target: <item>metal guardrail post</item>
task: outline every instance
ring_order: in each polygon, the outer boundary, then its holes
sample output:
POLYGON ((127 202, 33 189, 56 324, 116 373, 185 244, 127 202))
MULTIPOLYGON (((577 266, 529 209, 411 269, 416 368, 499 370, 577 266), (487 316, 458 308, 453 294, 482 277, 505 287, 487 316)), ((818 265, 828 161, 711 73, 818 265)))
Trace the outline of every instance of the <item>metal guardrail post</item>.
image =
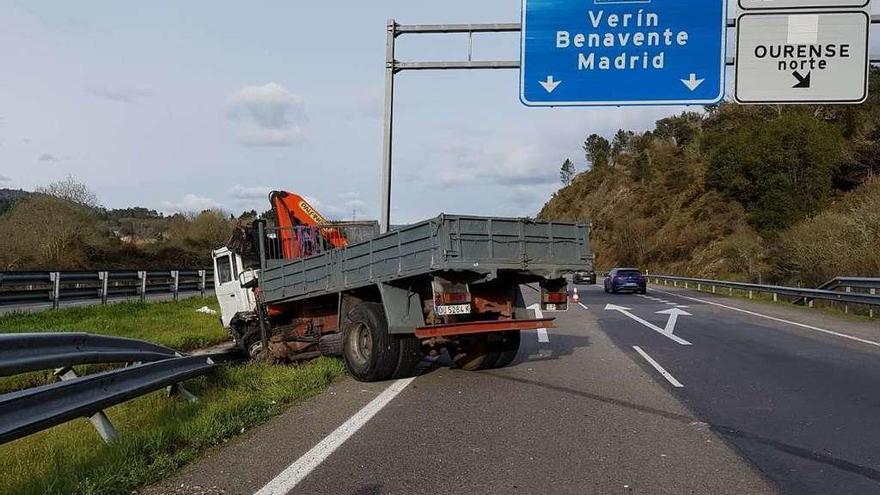
POLYGON ((140 283, 139 286, 139 294, 141 303, 146 301, 147 283, 147 271, 138 271, 138 278, 140 283))
POLYGON ((206 270, 199 270, 199 276, 200 280, 199 287, 200 295, 205 298, 206 292, 206 270))
POLYGON ((109 290, 109 273, 105 271, 98 273, 98 277, 100 282, 101 282, 100 293, 101 304, 105 306, 108 302, 109 290))
POLYGON ((749 290, 749 299, 753 299, 753 291, 751 290, 749 290))
POLYGON ((772 295, 773 299, 774 302, 778 302, 778 295, 777 293, 773 293, 772 295))
POLYGON ((712 293, 715 294, 716 292, 716 287, 714 284, 712 287, 712 293))
POLYGON ((52 309, 58 309, 60 305, 60 283, 61 281, 60 272, 50 272, 50 280, 53 284, 52 299, 52 309))
MULTIPOLYGON (((869 316, 870 318, 874 318, 874 310, 872 306, 869 310, 869 316)), ((869 290, 871 295, 876 295, 876 290, 877 289, 873 288, 869 290)))
MULTIPOLYGON (((99 411, 88 418, 89 420, 101 438, 108 444, 112 442, 119 437, 119 433, 115 428, 112 423, 103 411, 99 411)), ((77 378, 78 376, 74 370, 70 368, 61 368, 55 371, 55 374, 61 381, 65 381, 77 378)))
MULTIPOLYGON (((845 314, 848 314, 849 312, 849 305, 848 303, 844 303, 844 310, 845 314)), ((851 293, 852 291, 852 287, 848 286, 844 289, 846 293, 851 293)))
POLYGON ((172 289, 173 299, 176 303, 178 301, 179 291, 179 271, 175 270, 171 270, 172 285, 172 289))

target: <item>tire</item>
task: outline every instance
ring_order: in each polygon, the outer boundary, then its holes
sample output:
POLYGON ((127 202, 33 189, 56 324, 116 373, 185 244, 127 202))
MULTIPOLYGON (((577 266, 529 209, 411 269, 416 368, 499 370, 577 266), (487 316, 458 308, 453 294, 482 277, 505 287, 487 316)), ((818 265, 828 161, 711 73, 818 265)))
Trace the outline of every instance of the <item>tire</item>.
POLYGON ((494 364, 494 368, 502 368, 510 365, 515 359, 519 351, 521 340, 521 333, 518 329, 511 331, 503 332, 498 335, 500 338, 496 343, 498 351, 498 356, 497 360, 494 364))
POLYGON ((395 379, 412 377, 416 374, 416 370, 422 359, 422 345, 421 340, 413 336, 408 336, 396 337, 392 337, 399 343, 399 356, 397 365, 391 377, 395 379))
POLYGON ((343 339, 341 333, 333 333, 322 336, 319 340, 318 347, 321 355, 338 357, 343 355, 343 339))
POLYGON ((467 371, 475 371, 492 367, 497 362, 498 356, 498 352, 492 352, 489 348, 487 336, 485 334, 462 337, 454 347, 451 353, 452 357, 458 368, 467 371))
POLYGON ((354 307, 346 317, 343 326, 343 357, 347 370, 356 380, 366 382, 382 381, 392 376, 399 364, 400 350, 400 343, 389 334, 387 322, 381 303, 363 302, 354 307))
POLYGON ((258 361, 268 360, 269 355, 263 348, 261 335, 260 331, 258 329, 248 332, 242 339, 243 348, 251 360, 258 361))

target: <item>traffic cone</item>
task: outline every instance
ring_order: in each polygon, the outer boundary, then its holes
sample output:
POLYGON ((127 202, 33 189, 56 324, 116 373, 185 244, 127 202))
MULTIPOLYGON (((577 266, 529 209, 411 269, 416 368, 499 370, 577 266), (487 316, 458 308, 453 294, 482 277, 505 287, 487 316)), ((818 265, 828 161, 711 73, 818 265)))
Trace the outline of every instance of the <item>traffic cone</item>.
POLYGON ((575 287, 573 290, 572 300, 574 303, 578 303, 579 302, 579 298, 578 289, 575 287))

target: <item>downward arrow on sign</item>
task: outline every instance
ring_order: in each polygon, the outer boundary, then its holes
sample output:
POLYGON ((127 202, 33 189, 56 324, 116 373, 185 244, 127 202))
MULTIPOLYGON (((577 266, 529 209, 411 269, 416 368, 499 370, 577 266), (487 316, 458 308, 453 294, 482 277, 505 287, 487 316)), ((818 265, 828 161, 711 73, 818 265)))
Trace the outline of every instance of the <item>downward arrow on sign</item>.
POLYGON ((696 73, 691 73, 689 79, 681 79, 681 82, 692 92, 696 90, 706 79, 697 79, 696 73))
POLYGON ((548 93, 552 93, 563 81, 555 81, 552 75, 548 75, 546 81, 538 81, 544 88, 548 93))

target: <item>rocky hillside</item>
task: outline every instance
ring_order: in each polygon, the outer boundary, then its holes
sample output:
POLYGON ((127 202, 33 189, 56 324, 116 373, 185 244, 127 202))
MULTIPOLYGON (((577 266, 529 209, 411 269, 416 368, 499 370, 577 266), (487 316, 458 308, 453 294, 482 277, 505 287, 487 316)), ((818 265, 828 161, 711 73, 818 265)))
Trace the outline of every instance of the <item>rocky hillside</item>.
POLYGON ((558 191, 540 212, 540 218, 590 220, 594 223, 593 243, 599 268, 628 264, 657 272, 815 285, 837 275, 880 276, 880 181, 874 178, 880 174, 880 70, 873 70, 870 101, 860 106, 750 107, 727 104, 706 109, 706 113, 687 113, 658 121, 654 130, 642 134, 622 130, 610 139, 592 134, 584 141, 584 151, 592 170, 575 176, 569 185, 558 191))

